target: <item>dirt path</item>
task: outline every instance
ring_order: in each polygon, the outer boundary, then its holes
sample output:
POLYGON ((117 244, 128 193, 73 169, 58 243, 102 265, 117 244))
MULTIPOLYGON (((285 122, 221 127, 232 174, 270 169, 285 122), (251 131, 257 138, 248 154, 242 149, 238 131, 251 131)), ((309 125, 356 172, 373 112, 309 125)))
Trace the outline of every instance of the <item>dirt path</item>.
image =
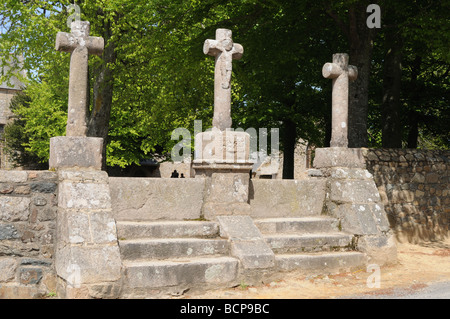
POLYGON ((215 290, 204 294, 192 294, 186 293, 182 298, 235 299, 259 298, 272 299, 289 299, 293 298, 308 299, 334 298, 358 294, 371 296, 389 294, 398 288, 412 292, 420 290, 435 282, 450 281, 450 238, 443 242, 425 243, 420 245, 398 244, 398 263, 390 266, 381 267, 380 288, 368 288, 367 283, 368 277, 372 274, 363 269, 350 273, 344 273, 336 275, 322 276, 305 276, 304 274, 294 273, 287 274, 283 280, 262 284, 258 286, 248 286, 242 285, 236 288, 215 290))

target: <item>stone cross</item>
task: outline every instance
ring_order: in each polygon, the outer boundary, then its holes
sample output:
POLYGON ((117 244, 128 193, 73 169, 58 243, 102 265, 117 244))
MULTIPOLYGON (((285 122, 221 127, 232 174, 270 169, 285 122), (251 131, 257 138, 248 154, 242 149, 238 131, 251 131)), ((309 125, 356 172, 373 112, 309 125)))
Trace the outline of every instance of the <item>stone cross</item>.
POLYGON ((240 59, 242 56, 244 51, 242 45, 232 42, 232 31, 227 29, 216 29, 216 39, 214 40, 206 39, 203 47, 203 53, 215 57, 215 76, 214 99, 214 108, 213 127, 223 130, 230 128, 232 123, 231 116, 231 84, 232 62, 233 59, 240 59))
POLYGON ((56 37, 56 50, 71 53, 69 83, 68 116, 66 131, 66 136, 86 136, 87 128, 88 103, 89 99, 88 74, 88 58, 89 54, 102 55, 104 47, 104 39, 100 37, 95 37, 89 36, 90 29, 90 25, 88 21, 84 21, 74 20, 71 25, 71 33, 59 32, 56 37))
POLYGON ((348 147, 348 103, 349 81, 354 81, 357 77, 358 74, 356 66, 348 65, 349 57, 347 53, 338 53, 333 55, 333 62, 325 64, 322 69, 322 73, 325 78, 332 78, 332 127, 330 147, 348 147))

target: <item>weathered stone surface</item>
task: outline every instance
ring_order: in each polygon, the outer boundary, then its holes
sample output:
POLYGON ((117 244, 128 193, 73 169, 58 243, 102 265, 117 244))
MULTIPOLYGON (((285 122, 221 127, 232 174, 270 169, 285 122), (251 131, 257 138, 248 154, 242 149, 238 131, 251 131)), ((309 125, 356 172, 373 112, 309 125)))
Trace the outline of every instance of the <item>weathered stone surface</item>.
POLYGON ((68 118, 66 132, 66 136, 86 136, 87 130, 87 117, 89 97, 88 78, 88 58, 89 54, 101 55, 104 48, 104 42, 103 38, 89 36, 90 28, 89 22, 75 20, 71 25, 71 33, 58 32, 56 39, 56 50, 71 53, 68 108, 68 118))
POLYGON ((333 63, 326 63, 322 69, 322 75, 326 78, 332 79, 332 128, 330 146, 333 147, 348 147, 348 99, 349 81, 354 81, 357 77, 358 74, 356 66, 348 65, 349 57, 347 53, 338 53, 333 55, 333 63))
POLYGON ((100 170, 102 165, 102 158, 103 138, 87 137, 63 136, 65 137, 54 137, 50 139, 50 152, 49 165, 50 169, 88 168, 93 169, 100 170))
POLYGON ((314 167, 317 168, 343 167, 352 168, 366 168, 365 160, 362 153, 361 149, 357 148, 331 147, 329 148, 318 148, 315 150, 314 167))
POLYGON ((205 186, 205 180, 200 178, 190 179, 170 179, 148 178, 110 178, 111 201, 114 218, 117 220, 156 220, 160 219, 171 220, 196 219, 200 218, 203 201, 203 194, 205 186))
POLYGON ((30 213, 29 209, 30 203, 30 198, 24 197, 4 196, 0 196, 0 221, 9 222, 24 221, 28 220, 30 213))
POLYGON ((59 183, 58 196, 58 204, 60 208, 71 209, 111 209, 111 198, 109 192, 108 184, 74 182, 70 181, 63 181, 59 183))
POLYGON ((14 225, 6 224, 0 224, 0 240, 4 240, 15 239, 20 238, 20 235, 14 225))
POLYGON ((75 246, 66 246, 57 250, 55 265, 58 276, 69 282, 80 284, 86 284, 110 281, 115 281, 119 280, 121 271, 121 261, 119 249, 118 245, 111 245, 75 246))
POLYGON ((224 130, 231 127, 232 122, 231 117, 231 84, 232 62, 233 59, 240 59, 242 56, 244 51, 242 45, 232 42, 232 31, 227 29, 216 29, 216 40, 206 40, 203 47, 204 54, 207 54, 215 57, 215 61, 214 102, 214 109, 213 126, 220 130, 224 130))
POLYGON ((184 238, 197 237, 204 238, 215 237, 219 235, 219 231, 218 224, 214 222, 198 221, 172 221, 150 222, 135 222, 131 221, 123 222, 118 221, 117 224, 117 235, 119 239, 152 238, 184 238))
POLYGON ((327 272, 332 271, 347 271, 358 268, 359 270, 366 262, 366 258, 364 254, 359 252, 341 252, 339 253, 304 254, 288 255, 280 255, 276 257, 277 268, 287 271, 296 269, 313 271, 316 272, 320 272, 326 270, 327 272))
POLYGON ((53 193, 56 191, 57 185, 56 183, 52 182, 32 182, 30 185, 31 189, 33 192, 46 193, 53 193))
POLYGON ((273 252, 267 244, 250 216, 219 216, 217 217, 220 227, 220 233, 222 237, 228 238, 231 242, 231 255, 238 258, 245 269, 270 268, 274 267, 275 263, 275 256, 273 252))
POLYGON ((4 170, 0 170, 0 183, 22 183, 27 181, 27 172, 25 171, 18 171, 4 170))
POLYGON ((132 261, 123 262, 126 268, 125 275, 125 284, 129 287, 133 288, 142 287, 152 287, 152 288, 193 284, 211 283, 212 284, 226 284, 234 281, 238 274, 238 268, 239 262, 237 259, 228 257, 220 257, 216 258, 200 258, 182 263, 170 261, 132 261))
POLYGON ((214 128, 210 131, 208 131, 197 134, 195 138, 195 156, 194 163, 250 163, 249 159, 250 157, 250 135, 245 132, 226 130, 228 131, 221 131, 218 129, 214 128))
POLYGON ((5 282, 13 280, 15 277, 15 273, 17 265, 16 258, 0 257, 0 270, 1 268, 0 275, 0 282, 5 282))
POLYGON ((326 191, 326 179, 322 178, 312 178, 303 180, 264 180, 252 179, 250 186, 250 197, 251 216, 255 218, 278 217, 290 217, 313 216, 322 214, 326 191))
POLYGON ((359 239, 357 245, 357 249, 367 254, 369 263, 375 263, 380 265, 384 265, 397 262, 397 248, 395 242, 394 236, 390 234, 380 234, 378 235, 364 236, 359 239))
POLYGON ((21 284, 30 285, 34 285, 39 283, 43 276, 43 273, 41 268, 35 268, 21 267, 19 270, 19 281, 21 284))
POLYGON ((335 202, 346 203, 372 203, 380 201, 379 193, 373 180, 350 180, 344 179, 342 180, 332 180, 330 183, 330 199, 335 202))

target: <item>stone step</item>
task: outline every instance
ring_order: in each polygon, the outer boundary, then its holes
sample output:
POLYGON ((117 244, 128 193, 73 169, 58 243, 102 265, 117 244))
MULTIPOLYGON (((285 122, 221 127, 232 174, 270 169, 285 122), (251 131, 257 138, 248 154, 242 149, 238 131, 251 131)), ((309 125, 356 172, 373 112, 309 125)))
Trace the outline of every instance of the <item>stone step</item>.
POLYGON ((155 238, 188 238, 192 237, 203 238, 210 238, 217 237, 219 233, 219 229, 217 223, 212 222, 200 221, 156 221, 152 222, 146 221, 117 221, 117 231, 119 239, 155 238))
POLYGON ((275 259, 277 268, 284 271, 303 270, 313 271, 319 273, 341 271, 349 271, 364 268, 367 262, 365 254, 359 252, 355 252, 335 252, 319 253, 297 254, 284 254, 276 255, 275 259))
POLYGON ((209 239, 187 238, 175 238, 155 239, 143 238, 141 239, 119 240, 119 244, 122 258, 127 260, 146 259, 144 258, 165 259, 182 257, 227 254, 229 251, 229 241, 222 239, 209 239))
POLYGON ((288 233, 312 233, 317 232, 322 233, 339 231, 338 223, 337 219, 325 216, 316 216, 312 217, 306 217, 284 218, 255 219, 255 224, 263 234, 288 233))
POLYGON ((184 285, 209 284, 218 285, 231 283, 237 278, 239 261, 231 257, 219 257, 201 258, 200 257, 189 259, 157 260, 124 261, 125 273, 125 283, 128 288, 155 288, 184 285))
POLYGON ((314 233, 310 234, 274 234, 264 235, 264 238, 275 254, 288 253, 300 253, 305 252, 326 251, 341 250, 343 249, 348 250, 352 250, 352 242, 353 236, 341 233, 314 233))

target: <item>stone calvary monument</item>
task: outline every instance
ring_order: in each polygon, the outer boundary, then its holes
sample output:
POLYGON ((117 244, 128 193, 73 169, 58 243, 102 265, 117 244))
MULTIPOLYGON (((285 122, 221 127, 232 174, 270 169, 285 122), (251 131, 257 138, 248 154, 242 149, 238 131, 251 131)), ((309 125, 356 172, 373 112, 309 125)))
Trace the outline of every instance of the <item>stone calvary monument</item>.
MULTIPOLYGON (((101 170, 102 139, 86 137, 86 112, 87 62, 88 54, 101 54, 104 40, 89 36, 89 22, 76 21, 72 25, 72 33, 58 33, 56 49, 71 53, 69 110, 66 136, 51 138, 50 172, 40 173, 14 172, 8 181, 23 188, 25 183, 30 183, 31 199, 0 194, 0 206, 7 211, 0 216, 0 239, 8 237, 14 250, 18 236, 11 221, 20 222, 43 207, 56 211, 56 218, 45 218, 56 231, 46 253, 0 259, 0 263, 21 269, 27 265, 27 271, 35 273, 35 291, 50 291, 49 278, 54 277, 57 295, 62 298, 133 298, 156 297, 169 293, 180 293, 188 289, 208 289, 234 286, 242 282, 253 284, 283 276, 283 272, 294 271, 329 273, 365 268, 367 263, 385 264, 396 261, 396 248, 383 205, 372 175, 366 169, 361 149, 347 149, 348 81, 356 77, 356 68, 349 66, 347 54, 333 55, 333 63, 324 65, 323 76, 333 79, 333 128, 332 147, 317 149, 314 166, 305 180, 278 180, 250 179, 249 134, 231 131, 231 88, 232 60, 242 58, 243 46, 233 42, 231 30, 217 29, 215 40, 206 40, 203 47, 204 53, 215 57, 214 128, 210 131, 197 134, 195 141, 194 178, 179 179, 110 177, 101 170), (9 204, 20 201, 20 212, 9 204), (36 267, 46 264, 45 273, 36 267)), ((14 275, 3 275, 0 279, 15 289, 14 275)), ((0 173, 0 183, 7 179, 0 173)))

